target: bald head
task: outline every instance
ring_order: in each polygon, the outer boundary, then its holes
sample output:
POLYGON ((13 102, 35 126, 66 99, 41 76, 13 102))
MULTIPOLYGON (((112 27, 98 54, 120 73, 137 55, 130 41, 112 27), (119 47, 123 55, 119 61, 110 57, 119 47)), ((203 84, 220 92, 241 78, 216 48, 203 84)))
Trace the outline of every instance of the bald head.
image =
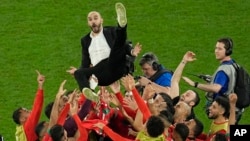
POLYGON ((89 18, 93 16, 100 17, 101 19, 101 16, 99 12, 95 11, 92 11, 88 13, 87 18, 89 18))
POLYGON ((91 29, 94 34, 97 34, 102 30, 102 26, 103 20, 99 12, 95 11, 90 11, 92 12, 89 12, 87 17, 88 25, 91 29))

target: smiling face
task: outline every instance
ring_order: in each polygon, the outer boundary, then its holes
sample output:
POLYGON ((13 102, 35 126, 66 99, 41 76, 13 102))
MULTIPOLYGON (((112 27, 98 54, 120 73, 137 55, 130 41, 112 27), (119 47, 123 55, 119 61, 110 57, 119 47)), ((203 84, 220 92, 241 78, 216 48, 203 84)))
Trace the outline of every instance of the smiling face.
POLYGON ((21 124, 25 123, 30 115, 30 112, 32 111, 25 109, 27 108, 22 108, 18 111, 20 112, 20 116, 19 120, 21 124))
POLYGON ((222 116, 225 110, 221 107, 223 106, 220 106, 215 100, 209 108, 209 113, 208 117, 211 119, 215 119, 219 117, 221 114, 222 116))
POLYGON ((96 12, 97 11, 93 11, 89 13, 87 18, 88 22, 88 26, 91 28, 92 32, 97 33, 98 33, 102 30, 102 26, 103 20, 101 17, 100 13, 96 12))

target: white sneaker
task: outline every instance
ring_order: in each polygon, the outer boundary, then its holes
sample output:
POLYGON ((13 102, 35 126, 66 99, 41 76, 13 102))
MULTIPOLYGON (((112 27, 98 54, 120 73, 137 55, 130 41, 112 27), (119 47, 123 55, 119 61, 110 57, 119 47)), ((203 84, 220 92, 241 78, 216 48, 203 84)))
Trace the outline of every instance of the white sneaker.
POLYGON ((92 101, 97 103, 99 100, 99 95, 93 92, 91 89, 87 88, 83 88, 82 91, 83 95, 88 99, 92 101))
POLYGON ((96 76, 93 74, 91 75, 93 76, 91 76, 89 81, 90 87, 92 90, 96 90, 94 89, 96 88, 98 84, 98 80, 96 76))
POLYGON ((126 12, 126 10, 123 4, 119 2, 115 4, 115 7, 117 15, 117 20, 120 27, 125 27, 127 23, 126 12))

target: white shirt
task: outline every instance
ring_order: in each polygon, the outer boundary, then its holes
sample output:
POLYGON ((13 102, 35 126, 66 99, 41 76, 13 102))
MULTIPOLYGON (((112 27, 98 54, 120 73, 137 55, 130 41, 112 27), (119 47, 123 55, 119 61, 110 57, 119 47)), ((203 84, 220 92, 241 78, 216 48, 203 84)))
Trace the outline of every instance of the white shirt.
POLYGON ((90 55, 91 64, 94 66, 100 62, 100 61, 109 57, 111 49, 110 48, 107 42, 105 36, 104 38, 103 29, 98 35, 94 36, 93 37, 91 33, 90 36, 92 39, 92 41, 91 42, 88 50, 90 55))

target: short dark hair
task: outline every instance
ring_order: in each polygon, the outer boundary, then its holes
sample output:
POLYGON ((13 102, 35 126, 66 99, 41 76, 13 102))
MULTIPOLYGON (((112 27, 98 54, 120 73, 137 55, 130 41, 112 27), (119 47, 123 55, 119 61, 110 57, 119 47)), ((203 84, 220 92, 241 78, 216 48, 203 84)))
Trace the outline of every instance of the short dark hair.
POLYGON ((193 101, 194 101, 194 103, 193 107, 197 106, 198 105, 200 101, 200 97, 197 91, 193 90, 191 90, 195 93, 195 97, 193 101))
POLYGON ((198 119, 196 118, 192 119, 194 120, 196 124, 194 128, 194 136, 195 138, 199 136, 203 131, 204 127, 203 123, 198 119))
POLYGON ((186 124, 182 123, 177 123, 174 129, 180 136, 182 140, 183 141, 185 141, 188 137, 189 133, 189 129, 186 124))
POLYGON ((162 117, 156 116, 151 116, 148 120, 146 124, 147 131, 149 135, 149 136, 153 137, 157 137, 163 133, 164 131, 164 127, 165 129, 164 123, 161 118, 162 117))
POLYGON ((64 135, 64 130, 63 126, 62 126, 58 124, 57 124, 53 126, 52 126, 50 130, 50 135, 53 141, 61 141, 61 140, 64 135))
POLYGON ((162 92, 158 93, 163 99, 165 103, 166 101, 167 107, 167 109, 165 110, 167 110, 173 114, 174 114, 175 110, 174 109, 173 102, 171 98, 167 93, 162 92))
POLYGON ((38 138, 40 137, 40 133, 44 127, 44 125, 46 122, 47 121, 42 121, 38 123, 35 128, 35 132, 38 138))
POLYGON ((50 117, 52 109, 54 102, 51 102, 47 104, 45 108, 45 111, 44 111, 47 118, 50 119, 50 117))
POLYGON ((169 111, 167 110, 164 110, 160 111, 160 112, 159 116, 165 119, 170 123, 173 124, 174 122, 173 114, 169 111))
POLYGON ((227 136, 224 134, 220 133, 216 133, 214 139, 216 141, 228 141, 227 136))
POLYGON ((20 121, 21 112, 19 111, 23 108, 21 107, 20 107, 14 111, 12 117, 14 122, 19 125, 21 124, 20 121))
POLYGON ((217 96, 214 101, 218 103, 218 105, 222 106, 223 109, 224 107, 225 112, 223 114, 224 117, 229 118, 230 112, 230 108, 229 99, 227 97, 221 96, 217 96))

